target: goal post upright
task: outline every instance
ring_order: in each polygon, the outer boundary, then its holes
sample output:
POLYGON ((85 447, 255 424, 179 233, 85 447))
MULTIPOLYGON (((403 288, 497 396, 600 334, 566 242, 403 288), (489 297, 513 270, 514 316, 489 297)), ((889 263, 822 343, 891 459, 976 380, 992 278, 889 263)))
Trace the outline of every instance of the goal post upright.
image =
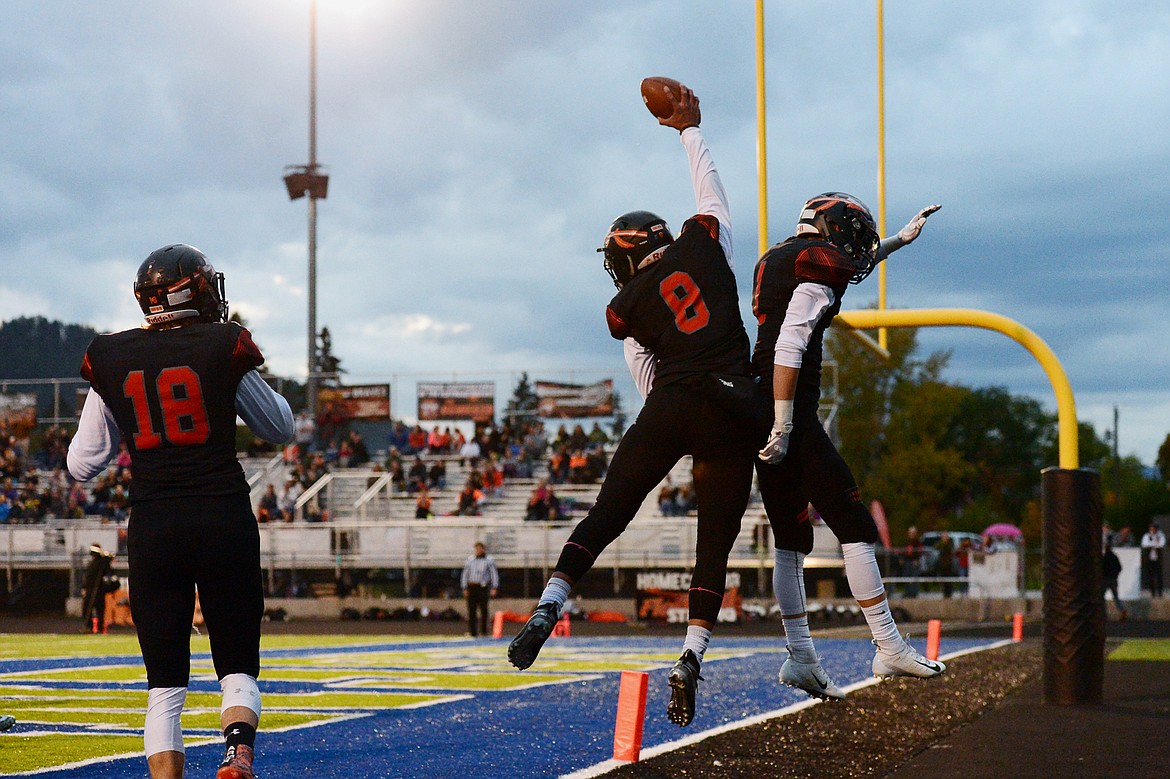
POLYGON ((1006 316, 974 309, 873 309, 841 312, 837 318, 852 329, 964 326, 998 331, 1023 345, 1043 367, 1056 397, 1058 424, 1058 466, 1042 470, 1044 668, 1043 673, 1044 702, 1050 704, 1098 704, 1102 701, 1105 631, 1105 612, 1100 572, 1102 512, 1100 477, 1096 471, 1079 467, 1078 432, 1074 396, 1065 371, 1050 347, 1030 329, 1006 316))

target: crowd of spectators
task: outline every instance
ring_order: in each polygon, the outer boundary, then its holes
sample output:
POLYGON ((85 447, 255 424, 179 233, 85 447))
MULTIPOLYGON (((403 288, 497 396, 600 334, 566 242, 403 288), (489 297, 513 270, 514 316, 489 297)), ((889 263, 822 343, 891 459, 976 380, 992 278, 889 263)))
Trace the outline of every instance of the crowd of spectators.
MULTIPOLYGON (((597 423, 589 434, 578 424, 570 432, 563 424, 551 442, 542 421, 536 420, 515 425, 509 423, 478 425, 470 436, 456 426, 409 426, 397 421, 388 435, 385 461, 373 465, 371 470, 389 472, 392 492, 415 496, 417 517, 434 516, 435 493, 449 489, 448 464, 458 462, 461 482, 453 514, 478 516, 492 499, 500 494, 509 478, 533 478, 541 464, 547 465, 550 477, 538 486, 540 509, 530 505, 527 518, 564 518, 563 507, 551 489, 554 484, 592 484, 603 478, 607 464, 605 446, 610 440, 597 423)), ((0 423, 0 523, 32 523, 54 518, 101 517, 103 522, 123 523, 128 515, 132 470, 129 452, 123 443, 109 469, 88 483, 78 483, 69 476, 65 462, 72 431, 56 425, 19 439, 0 423)), ((322 450, 316 449, 298 426, 298 440, 282 452, 287 478, 266 486, 255 508, 259 522, 326 521, 330 513, 322 491, 297 508, 296 503, 307 490, 331 469, 370 468, 373 454, 358 430, 339 430, 322 450)), ((249 455, 262 456, 276 450, 257 441, 245 447, 249 455)))

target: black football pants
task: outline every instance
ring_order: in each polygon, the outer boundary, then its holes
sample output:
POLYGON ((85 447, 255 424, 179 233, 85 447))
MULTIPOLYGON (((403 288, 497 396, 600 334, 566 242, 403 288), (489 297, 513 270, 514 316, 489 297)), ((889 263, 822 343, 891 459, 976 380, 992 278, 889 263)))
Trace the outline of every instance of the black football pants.
POLYGON ((745 414, 734 413, 725 403, 718 402, 710 388, 696 380, 665 385, 652 391, 634 424, 627 430, 614 454, 594 506, 573 531, 560 556, 556 570, 578 583, 603 550, 626 529, 645 499, 684 455, 691 454, 697 513, 696 559, 689 596, 690 618, 716 623, 725 587, 727 559, 738 533, 751 491, 752 463, 759 435, 745 414))
POLYGON ((813 546, 813 530, 806 513, 810 502, 842 544, 858 542, 873 543, 878 539, 877 528, 871 514, 861 501, 854 477, 819 421, 814 404, 797 406, 788 452, 782 462, 772 465, 756 459, 755 464, 759 488, 778 549, 809 553, 813 546))
POLYGON ((218 679, 236 672, 258 677, 260 628, 263 614, 263 590, 257 525, 247 494, 240 495, 146 501, 132 507, 128 529, 128 544, 131 611, 147 672, 149 687, 186 687, 190 671, 190 639, 196 586, 218 679))

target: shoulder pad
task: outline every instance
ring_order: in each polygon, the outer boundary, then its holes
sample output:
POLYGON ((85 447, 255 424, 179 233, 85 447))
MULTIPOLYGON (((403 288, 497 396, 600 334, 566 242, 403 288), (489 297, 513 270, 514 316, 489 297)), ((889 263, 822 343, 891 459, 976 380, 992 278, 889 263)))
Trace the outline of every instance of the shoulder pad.
POLYGON ((795 274, 798 281, 808 281, 825 284, 829 286, 840 286, 848 284, 854 273, 855 269, 847 256, 832 244, 817 241, 809 243, 798 251, 795 263, 795 274))

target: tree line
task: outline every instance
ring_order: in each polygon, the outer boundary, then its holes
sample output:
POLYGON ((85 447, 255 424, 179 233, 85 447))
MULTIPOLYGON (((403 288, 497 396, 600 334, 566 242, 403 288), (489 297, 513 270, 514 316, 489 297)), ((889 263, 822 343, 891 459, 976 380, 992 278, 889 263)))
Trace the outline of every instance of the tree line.
MULTIPOLYGON (((1030 545, 1039 544, 1041 535, 1040 470, 1058 463, 1057 418, 1033 398, 1012 394, 1004 387, 969 388, 941 378, 952 353, 943 350, 922 356, 916 328, 896 328, 888 331, 889 360, 880 358, 844 327, 827 333, 826 353, 838 365, 838 408, 833 428, 842 454, 853 470, 864 498, 882 502, 895 546, 905 538, 907 528, 979 532, 996 521, 1020 525, 1030 545)), ((1105 519, 1115 531, 1127 525, 1139 538, 1153 516, 1170 514, 1170 434, 1160 449, 1155 469, 1149 469, 1135 456, 1115 458, 1111 447, 1089 423, 1078 422, 1079 466, 1101 472, 1105 519)))

